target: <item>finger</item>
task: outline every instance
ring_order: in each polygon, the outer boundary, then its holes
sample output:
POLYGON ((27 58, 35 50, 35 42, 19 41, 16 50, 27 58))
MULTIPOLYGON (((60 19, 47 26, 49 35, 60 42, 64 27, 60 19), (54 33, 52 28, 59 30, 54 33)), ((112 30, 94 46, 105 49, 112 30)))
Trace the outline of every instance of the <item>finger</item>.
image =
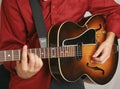
POLYGON ((103 53, 100 57, 100 61, 102 64, 108 59, 110 55, 110 51, 106 50, 105 49, 103 53))
POLYGON ((17 67, 20 63, 20 61, 16 61, 16 65, 17 67))
POLYGON ((93 57, 97 57, 102 53, 103 47, 104 46, 99 46, 99 47, 95 53, 94 53, 93 57))
POLYGON ((95 63, 100 64, 102 62, 98 61, 100 58, 95 58, 91 60, 91 63, 95 63))
POLYGON ((26 68, 28 63, 27 56, 27 46, 25 45, 24 47, 23 45, 22 56, 21 62, 22 68, 26 68))
POLYGON ((34 70, 35 62, 36 61, 35 56, 33 53, 29 53, 28 55, 29 59, 29 63, 28 64, 30 73, 31 72, 35 71, 34 70))
POLYGON ((20 61, 16 61, 16 64, 15 69, 19 67, 20 63, 20 61))
POLYGON ((36 54, 35 56, 35 61, 36 59, 35 64, 34 68, 35 67, 36 70, 40 65, 39 60, 40 60, 36 54))
POLYGON ((36 60, 35 65, 35 71, 39 71, 43 65, 43 60, 42 62, 41 58, 39 58, 36 54, 35 57, 36 60))
POLYGON ((92 61, 92 62, 97 63, 103 64, 108 58, 109 56, 109 52, 106 50, 105 50, 101 53, 103 54, 99 57, 94 58, 92 61))

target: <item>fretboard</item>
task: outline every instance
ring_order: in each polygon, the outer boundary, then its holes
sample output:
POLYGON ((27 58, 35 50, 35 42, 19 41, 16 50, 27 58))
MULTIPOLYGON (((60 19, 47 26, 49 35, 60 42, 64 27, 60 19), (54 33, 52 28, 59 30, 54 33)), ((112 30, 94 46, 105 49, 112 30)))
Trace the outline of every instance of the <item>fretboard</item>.
MULTIPOLYGON (((59 58, 64 57, 74 57, 76 54, 75 49, 76 51, 76 46, 65 46, 63 47, 57 47, 43 48, 38 48, 28 49, 28 52, 37 54, 40 58, 44 59, 51 58, 57 58, 61 57, 59 58)), ((22 51, 20 49, 18 50, 6 50, 0 51, 0 62, 9 61, 13 61, 20 60, 21 59, 21 55, 22 51)))

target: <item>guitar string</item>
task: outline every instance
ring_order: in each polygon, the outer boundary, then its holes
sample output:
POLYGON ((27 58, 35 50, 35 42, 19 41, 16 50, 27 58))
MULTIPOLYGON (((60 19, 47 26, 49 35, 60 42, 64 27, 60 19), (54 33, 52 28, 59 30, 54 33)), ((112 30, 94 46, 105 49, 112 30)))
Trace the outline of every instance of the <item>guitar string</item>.
MULTIPOLYGON (((88 54, 88 51, 84 51, 84 52, 79 51, 79 53, 78 51, 76 56, 91 55, 96 51, 92 51, 92 54, 90 51, 88 54)), ((72 55, 67 55, 67 54, 64 56, 65 55, 61 56, 59 53, 59 56, 55 56, 56 58, 58 57, 68 57, 72 55)), ((113 51, 112 54, 113 54, 117 53, 117 49, 114 53, 113 51)), ((0 56, 0 59, 4 59, 5 58, 0 56)), ((50 56, 49 54, 47 58, 51 57, 50 56)), ((20 56, 18 55, 13 55, 15 56, 20 56)), ((38 56, 40 55, 42 54, 38 54, 38 56)), ((75 54, 74 51, 73 53, 75 54)), ((18 59, 17 57, 15 58, 18 59)), ((114 46, 116 46, 115 44, 114 46)), ((8 56, 7 58, 9 58, 8 56)), ((68 47, 69 47, 69 46, 68 45, 68 47)), ((31 48, 31 50, 32 50, 32 49, 31 48)), ((1 52, 1 51, 0 50, 0 52, 1 52)), ((10 55, 10 57, 11 57, 11 56, 10 55)), ((46 57, 45 56, 45 58, 46 58, 46 57)), ((53 58, 54 58, 54 57, 53 56, 53 58)))
MULTIPOLYGON (((94 54, 88 53, 84 53, 83 55, 80 53, 79 55, 69 56, 70 55, 66 56, 57 56, 59 57, 55 56, 50 58, 55 58, 64 57, 64 58, 67 57, 73 57, 78 56, 90 55, 90 56, 94 54)), ((0 56, 0 59, 4 59, 5 58, 0 56)), ((8 58, 12 59, 11 55, 10 57, 5 57, 7 58, 10 59, 8 58)), ((112 54, 115 54, 115 52, 112 52, 112 54)), ((16 59, 19 59, 19 57, 16 57, 16 59)), ((50 57, 42 57, 44 58, 48 58, 50 57)), ((18 56, 20 55, 16 55, 14 56, 18 56)))

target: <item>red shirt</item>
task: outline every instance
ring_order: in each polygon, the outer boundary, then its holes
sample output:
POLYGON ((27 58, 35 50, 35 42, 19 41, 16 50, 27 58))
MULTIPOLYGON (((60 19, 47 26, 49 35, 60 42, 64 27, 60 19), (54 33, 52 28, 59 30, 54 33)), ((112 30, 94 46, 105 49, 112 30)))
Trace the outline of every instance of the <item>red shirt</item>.
MULTIPOLYGON (((57 23, 60 23, 64 21, 69 20, 76 22, 80 20, 84 15, 86 11, 90 11, 93 14, 101 13, 106 17, 107 15, 106 22, 107 26, 107 30, 114 32, 119 38, 120 36, 120 5, 114 2, 114 0, 48 0, 46 1, 40 0, 40 4, 42 7, 44 18, 47 30, 49 30, 51 26, 52 26, 57 23)), ((2 5, 2 22, 0 32, 0 50, 12 49, 23 48, 21 47, 25 44, 27 44, 30 48, 39 47, 39 43, 37 34, 35 29, 30 6, 29 0, 3 0, 2 5)), ((46 62, 45 62, 43 67, 36 75, 29 79, 24 80, 24 79, 19 78, 14 71, 15 63, 16 62, 7 62, 3 64, 5 65, 5 66, 11 73, 11 78, 9 86, 10 88, 8 89, 49 89, 50 79, 51 78, 48 67, 46 62)))

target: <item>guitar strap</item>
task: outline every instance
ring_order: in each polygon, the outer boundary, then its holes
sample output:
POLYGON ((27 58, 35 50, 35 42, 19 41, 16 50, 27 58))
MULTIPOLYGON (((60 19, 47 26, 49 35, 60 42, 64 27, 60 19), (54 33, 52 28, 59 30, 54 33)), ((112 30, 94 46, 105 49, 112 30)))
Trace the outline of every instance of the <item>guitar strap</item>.
POLYGON ((31 10, 32 8, 33 19, 35 23, 36 30, 39 38, 40 46, 42 47, 46 47, 47 45, 47 34, 45 25, 43 17, 42 10, 40 4, 40 0, 30 0, 31 10))

